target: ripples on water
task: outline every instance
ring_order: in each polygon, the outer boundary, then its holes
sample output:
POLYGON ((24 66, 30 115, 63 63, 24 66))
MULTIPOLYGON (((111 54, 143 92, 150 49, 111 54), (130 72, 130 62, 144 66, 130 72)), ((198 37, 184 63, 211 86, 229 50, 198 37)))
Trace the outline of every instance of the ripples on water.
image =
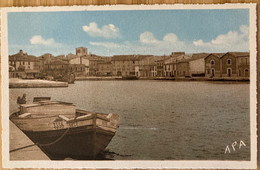
POLYGON ((138 81, 78 81, 66 88, 56 88, 16 89, 10 89, 10 109, 17 107, 15 103, 18 95, 27 94, 27 100, 31 101, 34 96, 51 96, 53 100, 60 100, 75 103, 79 108, 91 111, 107 113, 118 113, 120 116, 120 126, 115 136, 107 147, 111 154, 108 159, 125 160, 250 160, 250 136, 249 97, 249 83, 206 82, 188 82, 166 81, 138 81), (231 145, 234 141, 239 142, 241 139, 247 145, 233 152, 231 145), (224 154, 227 144, 231 150, 231 154, 224 154))

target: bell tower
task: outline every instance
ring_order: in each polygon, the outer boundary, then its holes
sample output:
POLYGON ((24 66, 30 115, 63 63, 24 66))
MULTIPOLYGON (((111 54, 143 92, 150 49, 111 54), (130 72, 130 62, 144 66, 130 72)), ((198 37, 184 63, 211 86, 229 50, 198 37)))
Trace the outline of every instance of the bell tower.
POLYGON ((78 56, 82 56, 87 55, 87 48, 83 47, 80 47, 76 48, 76 55, 78 56))

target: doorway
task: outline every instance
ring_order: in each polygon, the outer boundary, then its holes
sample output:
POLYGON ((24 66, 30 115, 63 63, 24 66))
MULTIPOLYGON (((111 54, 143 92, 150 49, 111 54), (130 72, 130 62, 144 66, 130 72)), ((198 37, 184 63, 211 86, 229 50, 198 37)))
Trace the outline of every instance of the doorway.
POLYGON ((232 69, 230 68, 228 68, 227 71, 228 77, 231 77, 232 73, 232 69))
POLYGON ((212 69, 211 72, 211 77, 214 77, 215 75, 215 69, 212 69))

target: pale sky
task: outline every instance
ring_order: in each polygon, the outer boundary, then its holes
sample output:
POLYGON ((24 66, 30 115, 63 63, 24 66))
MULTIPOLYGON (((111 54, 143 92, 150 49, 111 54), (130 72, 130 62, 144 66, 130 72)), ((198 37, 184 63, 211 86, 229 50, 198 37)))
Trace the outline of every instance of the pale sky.
POLYGON ((18 12, 8 13, 8 32, 9 54, 17 53, 21 49, 29 54, 38 56, 47 53, 51 53, 55 55, 75 53, 75 47, 87 47, 89 52, 94 54, 108 56, 120 54, 135 54, 168 55, 172 52, 184 51, 187 53, 210 52, 245 51, 249 51, 249 9, 226 9, 204 10, 200 9, 198 10, 143 10, 137 11, 133 10, 127 11, 81 11, 59 12, 18 12))

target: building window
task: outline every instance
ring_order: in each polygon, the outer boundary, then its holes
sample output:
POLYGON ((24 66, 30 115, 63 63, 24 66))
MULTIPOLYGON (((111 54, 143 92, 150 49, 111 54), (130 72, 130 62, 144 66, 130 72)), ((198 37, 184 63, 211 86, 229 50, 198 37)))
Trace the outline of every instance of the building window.
POLYGON ((215 61, 213 60, 210 61, 211 65, 215 65, 215 61))
POLYGON ((231 65, 231 59, 227 59, 227 65, 231 65))
POLYGON ((30 61, 29 60, 28 65, 30 65, 30 61))
POLYGON ((245 58, 246 64, 248 64, 248 58, 245 58))

